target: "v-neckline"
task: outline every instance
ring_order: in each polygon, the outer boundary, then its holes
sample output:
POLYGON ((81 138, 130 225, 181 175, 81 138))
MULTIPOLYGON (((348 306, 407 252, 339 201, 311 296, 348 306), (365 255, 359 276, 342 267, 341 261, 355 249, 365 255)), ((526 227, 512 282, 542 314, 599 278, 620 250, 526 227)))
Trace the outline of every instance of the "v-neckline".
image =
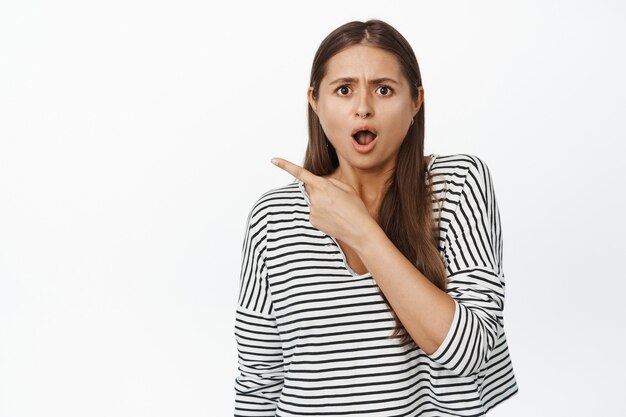
POLYGON ((371 273, 368 271, 362 274, 359 274, 354 271, 347 261, 347 259, 343 250, 335 238, 329 235, 326 235, 332 239, 337 249, 341 255, 343 264, 344 266, 353 277, 358 278, 362 277, 371 276, 371 273))

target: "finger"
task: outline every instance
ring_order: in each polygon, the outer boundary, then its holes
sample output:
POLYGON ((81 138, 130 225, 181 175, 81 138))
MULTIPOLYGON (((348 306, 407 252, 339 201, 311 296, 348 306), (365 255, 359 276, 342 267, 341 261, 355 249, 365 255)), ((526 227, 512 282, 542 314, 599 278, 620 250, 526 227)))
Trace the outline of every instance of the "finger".
POLYGON ((280 168, 286 171, 295 177, 303 181, 304 183, 314 185, 320 185, 324 179, 312 173, 304 168, 284 159, 280 158, 272 158, 271 162, 280 168))

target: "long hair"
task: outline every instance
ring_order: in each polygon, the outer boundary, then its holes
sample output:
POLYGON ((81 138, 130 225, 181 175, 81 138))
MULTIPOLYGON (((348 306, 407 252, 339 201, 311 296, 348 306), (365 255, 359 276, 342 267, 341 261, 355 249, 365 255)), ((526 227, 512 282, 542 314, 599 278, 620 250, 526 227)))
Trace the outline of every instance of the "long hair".
MULTIPOLYGON (((423 102, 400 147, 395 170, 386 185, 386 190, 380 207, 378 223, 388 237, 406 258, 413 264, 436 286, 445 291, 447 280, 446 272, 438 248, 440 215, 435 225, 433 220, 432 193, 432 179, 424 163, 424 104, 423 102)), ((377 47, 393 53, 399 60, 403 73, 411 87, 411 95, 414 101, 418 99, 418 89, 422 84, 418 63, 412 48, 403 36, 388 23, 375 19, 364 22, 353 21, 336 28, 320 44, 313 61, 310 80, 314 99, 318 98, 320 82, 326 74, 328 60, 349 46, 361 44, 377 47)), ((309 139, 303 164, 304 168, 319 176, 331 174, 339 164, 336 152, 322 128, 319 118, 309 103, 308 110, 308 123, 309 139)), ((382 297, 390 308, 395 321, 395 327, 390 337, 400 339, 401 344, 414 343, 381 291, 382 297)))

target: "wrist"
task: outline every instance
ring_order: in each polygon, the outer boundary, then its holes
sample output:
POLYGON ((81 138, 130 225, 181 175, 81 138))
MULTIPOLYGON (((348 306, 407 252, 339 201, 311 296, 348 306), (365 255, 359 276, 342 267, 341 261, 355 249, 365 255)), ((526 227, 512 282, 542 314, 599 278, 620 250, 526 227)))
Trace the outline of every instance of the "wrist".
POLYGON ((360 227, 355 231, 354 242, 351 246, 357 253, 360 257, 373 249, 375 250, 376 242, 380 242, 380 238, 387 237, 382 229, 374 219, 370 217, 367 222, 360 227))

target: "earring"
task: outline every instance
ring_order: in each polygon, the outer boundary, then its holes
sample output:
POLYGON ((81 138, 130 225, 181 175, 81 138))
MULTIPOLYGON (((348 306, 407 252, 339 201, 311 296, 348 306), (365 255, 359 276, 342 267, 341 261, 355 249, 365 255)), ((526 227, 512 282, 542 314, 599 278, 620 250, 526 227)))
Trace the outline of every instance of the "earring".
POLYGON ((414 121, 413 117, 410 122, 410 126, 412 126, 414 122, 414 121))

